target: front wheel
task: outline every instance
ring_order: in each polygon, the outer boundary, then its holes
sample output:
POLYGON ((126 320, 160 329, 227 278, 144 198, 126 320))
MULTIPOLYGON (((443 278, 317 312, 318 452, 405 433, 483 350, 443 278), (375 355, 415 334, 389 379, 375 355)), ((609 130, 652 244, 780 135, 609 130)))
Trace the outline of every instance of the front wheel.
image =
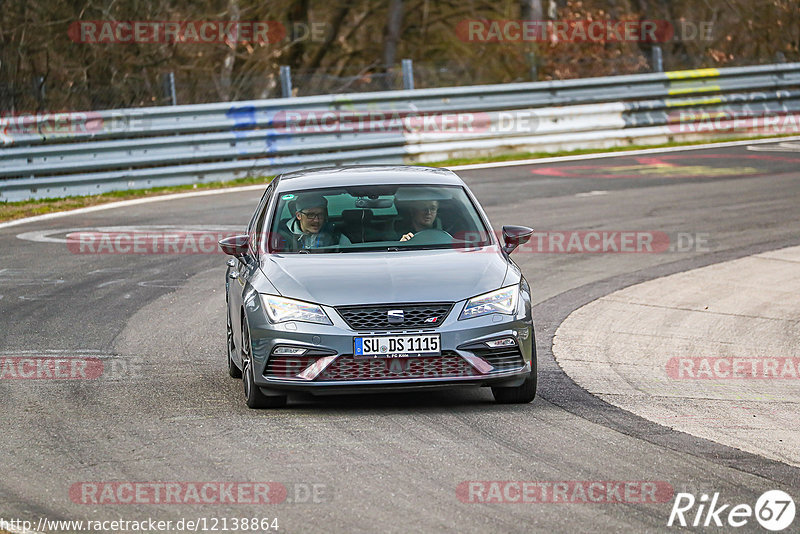
POLYGON ((247 406, 252 409, 267 408, 277 408, 285 406, 287 402, 287 395, 270 396, 264 395, 254 381, 254 371, 252 363, 252 347, 248 328, 246 323, 246 319, 243 318, 243 335, 242 343, 243 347, 242 356, 243 368, 242 372, 243 378, 243 385, 247 406))
POLYGON ((236 349, 235 347, 229 311, 227 314, 227 355, 228 375, 233 378, 242 378, 242 371, 235 363, 233 359, 233 355, 236 349))
POLYGON ((535 399, 537 387, 537 371, 535 365, 529 375, 525 380, 522 385, 515 387, 492 387, 492 392, 496 402, 500 404, 522 404, 529 403, 535 399))

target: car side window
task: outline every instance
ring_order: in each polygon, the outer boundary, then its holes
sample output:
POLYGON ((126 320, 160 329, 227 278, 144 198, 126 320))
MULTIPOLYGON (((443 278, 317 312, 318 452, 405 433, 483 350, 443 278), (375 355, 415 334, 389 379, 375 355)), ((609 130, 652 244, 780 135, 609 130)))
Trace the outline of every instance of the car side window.
POLYGON ((263 196, 260 204, 251 222, 248 232, 250 238, 251 248, 257 257, 263 250, 262 246, 265 220, 270 205, 270 201, 274 187, 274 180, 267 188, 263 196))
POLYGON ((265 191, 261 198, 248 223, 246 233, 250 234, 253 232, 255 224, 262 209, 264 201, 268 194, 269 186, 265 191))

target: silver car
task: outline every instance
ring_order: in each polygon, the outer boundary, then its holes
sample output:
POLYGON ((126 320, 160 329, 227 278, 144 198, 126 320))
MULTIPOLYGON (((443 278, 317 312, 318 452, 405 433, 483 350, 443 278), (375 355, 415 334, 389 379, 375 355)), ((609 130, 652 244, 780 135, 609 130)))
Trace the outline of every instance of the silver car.
POLYGON ((242 378, 247 405, 252 408, 285 406, 290 391, 306 391, 314 395, 474 386, 490 386, 497 403, 527 403, 535 399, 537 379, 536 353, 529 284, 508 254, 531 237, 532 228, 505 225, 499 240, 475 197, 455 173, 442 169, 396 166, 357 166, 307 170, 279 175, 268 185, 245 234, 220 240, 220 248, 230 256, 226 278, 228 370, 231 377, 242 378))

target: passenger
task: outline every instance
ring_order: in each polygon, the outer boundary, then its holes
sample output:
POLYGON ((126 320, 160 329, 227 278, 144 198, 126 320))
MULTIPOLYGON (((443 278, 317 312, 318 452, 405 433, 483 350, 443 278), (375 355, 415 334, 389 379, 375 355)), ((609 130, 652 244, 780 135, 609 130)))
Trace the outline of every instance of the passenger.
POLYGON ((434 200, 428 201, 417 201, 410 204, 408 217, 400 221, 397 228, 401 236, 399 241, 406 241, 414 237, 416 233, 424 230, 437 229, 441 229, 441 224, 437 216, 439 205, 438 201, 434 200))
POLYGON ((296 211, 293 219, 287 222, 287 227, 291 233, 292 249, 296 250, 323 247, 334 245, 348 245, 352 242, 334 227, 327 219, 327 199, 319 193, 300 194, 295 204, 296 211))

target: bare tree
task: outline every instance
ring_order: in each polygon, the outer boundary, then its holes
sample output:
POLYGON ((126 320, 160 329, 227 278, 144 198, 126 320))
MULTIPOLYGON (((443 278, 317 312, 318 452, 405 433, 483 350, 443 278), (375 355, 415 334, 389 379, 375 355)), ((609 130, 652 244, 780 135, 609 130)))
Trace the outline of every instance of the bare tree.
MULTIPOLYGON (((235 41, 231 43, 227 43, 228 49, 224 57, 220 74, 219 87, 219 96, 222 101, 229 101, 231 98, 232 75, 236 58, 236 49, 239 43, 235 41)), ((228 0, 228 4, 227 15, 230 22, 238 25, 240 21, 240 13, 239 0, 228 0)))
MULTIPOLYGON (((390 0, 386 22, 383 59, 387 74, 395 67, 398 46, 401 36, 403 20, 403 0, 390 0)), ((386 84, 388 89, 392 88, 392 81, 387 77, 386 84)))

